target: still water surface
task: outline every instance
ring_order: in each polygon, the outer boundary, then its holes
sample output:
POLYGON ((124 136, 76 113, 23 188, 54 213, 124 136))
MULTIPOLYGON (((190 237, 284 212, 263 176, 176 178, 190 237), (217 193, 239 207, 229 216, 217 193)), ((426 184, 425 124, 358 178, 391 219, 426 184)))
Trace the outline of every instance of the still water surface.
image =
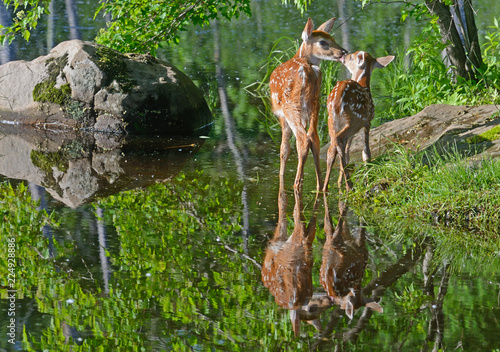
MULTIPOLYGON (((301 350, 417 351, 438 350, 493 351, 500 349, 500 278, 497 253, 489 256, 474 248, 462 248, 445 237, 452 232, 473 236, 465 230, 399 221, 373 222, 371 214, 357 214, 340 202, 335 194, 316 196, 314 169, 308 164, 303 194, 294 194, 289 186, 287 193, 278 197, 279 133, 262 122, 262 102, 242 89, 264 76, 259 69, 274 40, 283 34, 299 37, 304 21, 293 8, 284 8, 272 2, 255 1, 254 18, 219 24, 218 34, 213 28, 184 34, 181 44, 160 53, 182 68, 224 109, 216 109, 215 123, 209 135, 199 138, 129 137, 61 135, 0 127, 0 170, 2 182, 24 183, 40 208, 54 213, 56 224, 45 226, 40 234, 19 244, 28 249, 19 252, 19 291, 16 303, 16 344, 6 341, 9 301, 4 293, 0 302, 1 350, 161 351, 254 350, 288 351, 301 350), (320 314, 321 332, 303 321, 295 338, 289 309, 306 304, 311 295, 332 295, 333 270, 337 273, 335 290, 346 297, 353 287, 357 298, 352 312, 336 304, 320 314), (224 75, 222 96, 213 88, 215 74, 214 39, 220 35, 221 64, 224 75), (313 241, 307 246, 292 244, 280 258, 278 242, 268 242, 279 233, 313 241), (363 307, 372 299, 379 303, 383 313, 363 307), (263 271, 273 261, 280 264, 280 270, 263 271)), ((361 47, 379 55, 403 47, 419 29, 415 23, 405 26, 398 22, 399 9, 373 7, 348 23, 349 29, 336 31, 349 49, 361 47)), ((29 59, 44 54, 48 36, 43 23, 30 44, 14 49, 16 59, 29 59)), ((96 29, 87 20, 93 15, 91 3, 77 2, 82 39, 92 39, 96 29)), ((324 21, 329 4, 320 4, 309 15, 324 21)), ((60 18, 61 28, 54 30, 56 41, 69 31, 60 18)), ((287 176, 290 186, 295 173, 292 156, 287 176)), ((350 4, 342 9, 353 14, 357 7, 350 4)), ((497 5, 483 2, 479 8, 497 5)), ((335 4, 334 15, 342 8, 335 4)))

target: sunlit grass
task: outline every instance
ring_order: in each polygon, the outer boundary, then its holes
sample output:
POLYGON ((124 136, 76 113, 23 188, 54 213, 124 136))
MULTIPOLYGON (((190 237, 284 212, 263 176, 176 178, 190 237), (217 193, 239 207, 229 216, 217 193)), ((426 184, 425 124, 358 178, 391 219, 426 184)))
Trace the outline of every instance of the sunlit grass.
POLYGON ((448 262, 455 271, 468 263, 471 258, 481 258, 481 270, 498 266, 500 258, 500 211, 500 160, 494 159, 473 160, 462 156, 454 150, 440 155, 436 150, 416 153, 397 145, 393 151, 377 159, 370 164, 359 167, 354 174, 354 190, 345 196, 353 210, 364 218, 369 227, 374 228, 379 237, 390 243, 405 243, 410 239, 416 242, 424 242, 436 249, 433 263, 448 262))
POLYGON ((355 190, 349 197, 352 203, 358 206, 373 208, 391 217, 422 220, 434 223, 448 223, 497 236, 499 232, 498 225, 500 221, 500 160, 486 159, 475 161, 463 157, 455 150, 439 155, 436 150, 416 153, 402 147, 397 146, 392 152, 357 170, 354 176, 355 190))

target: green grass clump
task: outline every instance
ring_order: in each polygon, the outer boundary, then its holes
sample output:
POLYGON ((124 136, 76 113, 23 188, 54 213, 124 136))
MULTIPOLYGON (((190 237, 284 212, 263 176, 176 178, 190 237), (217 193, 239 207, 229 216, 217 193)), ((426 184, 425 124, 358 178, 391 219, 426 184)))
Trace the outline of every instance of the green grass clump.
POLYGON ((496 140, 500 138, 500 126, 496 126, 491 129, 481 134, 470 137, 466 139, 466 142, 470 144, 475 144, 487 141, 492 141, 496 140))
POLYGON ((358 169, 353 176, 355 189, 348 197, 354 208, 367 208, 386 217, 422 221, 429 223, 448 224, 473 230, 479 233, 498 236, 500 219, 500 160, 489 159, 473 162, 454 151, 440 155, 436 151, 415 153, 398 146, 393 151, 371 163, 358 169))

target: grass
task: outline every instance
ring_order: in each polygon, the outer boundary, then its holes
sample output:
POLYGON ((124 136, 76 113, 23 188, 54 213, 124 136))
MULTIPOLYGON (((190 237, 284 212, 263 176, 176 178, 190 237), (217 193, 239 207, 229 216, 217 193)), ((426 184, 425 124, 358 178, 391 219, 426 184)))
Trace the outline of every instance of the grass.
POLYGON ((466 139, 466 142, 470 144, 475 144, 488 141, 494 141, 500 138, 500 126, 496 126, 481 134, 470 137, 466 139))
POLYGON ((455 150, 440 156, 436 150, 429 152, 413 152, 397 145, 393 151, 356 170, 353 176, 354 190, 347 195, 343 195, 352 209, 364 219, 368 227, 372 228, 385 243, 408 243, 408 239, 416 243, 424 243, 434 249, 433 263, 450 263, 452 270, 456 270, 469 262, 470 258, 481 258, 479 271, 499 266, 500 233, 500 159, 484 159, 476 162, 462 156, 455 150))
POLYGON ((353 206, 359 208, 368 208, 385 216, 399 219, 420 220, 434 224, 447 224, 475 231, 476 234, 485 234, 498 237, 500 218, 500 159, 485 159, 473 162, 461 156, 456 150, 440 155, 436 150, 416 153, 397 145, 392 152, 357 170, 354 175, 355 190, 348 197, 353 206))

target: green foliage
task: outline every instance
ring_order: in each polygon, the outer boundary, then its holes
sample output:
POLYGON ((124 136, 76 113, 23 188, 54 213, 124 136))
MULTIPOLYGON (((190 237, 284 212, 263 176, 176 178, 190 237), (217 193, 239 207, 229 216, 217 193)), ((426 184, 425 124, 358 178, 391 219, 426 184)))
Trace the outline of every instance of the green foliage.
POLYGON ((97 12, 110 15, 112 20, 107 29, 101 31, 97 38, 98 42, 105 45, 123 52, 150 53, 154 56, 161 43, 178 42, 179 38, 178 32, 184 30, 186 25, 190 23, 199 26, 205 26, 212 20, 219 18, 231 19, 236 18, 242 13, 251 15, 249 0, 210 0, 202 2, 194 1, 178 1, 174 0, 164 1, 124 0, 114 0, 110 1, 103 1, 97 12))
MULTIPOLYGON (((297 9, 300 11, 302 15, 307 11, 308 5, 310 5, 312 1, 313 0, 293 0, 293 2, 297 9)), ((289 0, 281 0, 282 4, 286 6, 289 5, 291 1, 289 0)))
POLYGON ((7 8, 12 8, 14 16, 13 17, 13 24, 9 26, 0 25, 0 42, 3 45, 7 43, 11 43, 15 38, 15 36, 20 35, 28 42, 30 38, 30 31, 36 27, 40 18, 49 13, 48 9, 50 1, 30 0, 25 1, 15 0, 4 0, 4 3, 7 8))
POLYGON ((382 78, 382 86, 386 87, 387 93, 376 108, 374 125, 379 125, 386 121, 416 114, 425 107, 432 104, 467 105, 498 104, 500 100, 500 62, 498 54, 500 50, 500 30, 496 20, 492 31, 485 37, 490 40, 483 45, 485 65, 478 69, 479 82, 468 81, 461 78, 454 79, 440 57, 445 45, 441 43, 439 31, 434 19, 424 29, 420 38, 414 41, 406 52, 400 52, 396 54, 396 60, 387 67, 382 78))
MULTIPOLYGON (((185 30, 186 25, 191 24, 202 26, 208 25, 210 21, 219 18, 224 18, 228 20, 239 17, 241 13, 251 16, 250 0, 211 0, 202 2, 193 0, 180 1, 174 0, 165 1, 123 0, 114 0, 110 1, 102 1, 94 16, 101 14, 110 15, 112 21, 108 23, 109 27, 101 30, 97 38, 98 42, 123 52, 134 52, 155 54, 157 49, 164 43, 179 42, 179 31, 185 30)), ((51 0, 30 0, 26 1, 12 0, 5 0, 5 6, 13 9, 14 16, 13 24, 9 26, 0 25, 0 39, 2 43, 11 42, 20 34, 25 40, 29 42, 31 32, 37 25, 41 18, 49 13, 49 5, 51 0)))

